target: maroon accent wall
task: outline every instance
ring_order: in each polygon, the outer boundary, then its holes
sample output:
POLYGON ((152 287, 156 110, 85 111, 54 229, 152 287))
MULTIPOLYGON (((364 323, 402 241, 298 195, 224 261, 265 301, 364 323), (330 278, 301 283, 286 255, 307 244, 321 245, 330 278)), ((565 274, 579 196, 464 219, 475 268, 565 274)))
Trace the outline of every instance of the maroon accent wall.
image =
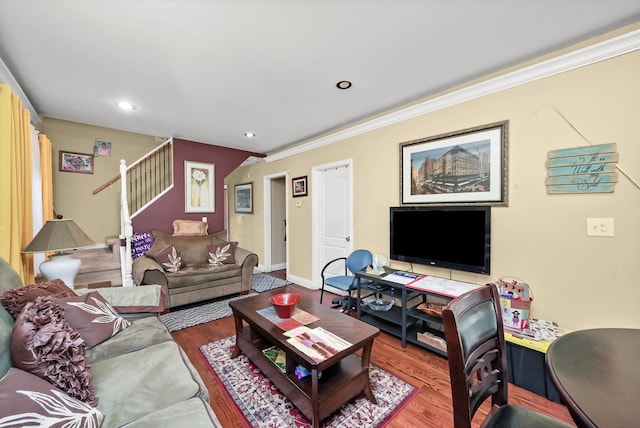
MULTIPOLYGON (((224 226, 224 178, 228 175, 250 156, 262 157, 265 155, 256 153, 195 142, 174 138, 174 187, 142 212, 132 219, 133 231, 137 233, 148 232, 152 230, 158 230, 168 233, 173 233, 172 221, 176 219, 201 220, 205 215, 208 219, 210 233, 222 230, 224 226), (184 196, 185 190, 184 161, 191 161, 215 164, 215 213, 185 213, 185 205, 184 196)), ((232 195, 230 195, 230 203, 232 203, 232 195)))

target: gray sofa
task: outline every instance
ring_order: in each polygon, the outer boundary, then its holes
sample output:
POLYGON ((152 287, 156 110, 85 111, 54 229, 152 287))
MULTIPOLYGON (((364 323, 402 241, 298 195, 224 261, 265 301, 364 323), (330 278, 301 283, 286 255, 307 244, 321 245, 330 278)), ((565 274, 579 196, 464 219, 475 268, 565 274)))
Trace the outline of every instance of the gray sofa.
POLYGON ((225 243, 218 234, 199 236, 175 236, 159 231, 153 231, 154 241, 153 247, 144 255, 133 260, 133 279, 136 284, 159 284, 168 287, 169 307, 174 307, 234 294, 250 292, 254 267, 258 265, 258 258, 256 254, 236 246, 233 252, 234 263, 216 266, 208 264, 209 249, 217 244, 225 243), (155 259, 151 256, 161 248, 167 246, 175 248, 181 259, 182 265, 178 272, 169 272, 155 259))
MULTIPOLYGON (((97 407, 104 415, 101 427, 217 427, 221 426, 209 403, 208 392, 199 375, 181 348, 173 340, 169 332, 156 316, 137 314, 131 325, 105 341, 86 351, 86 358, 90 365, 91 383, 99 400, 97 407)), ((13 317, 4 307, 0 306, 0 379, 13 367, 10 349, 10 340, 14 322, 13 317)), ((23 286, 21 279, 6 261, 0 258, 0 295, 9 289, 23 286)), ((115 295, 122 302, 127 300, 127 294, 140 287, 112 288, 103 296, 107 301, 115 295)), ((140 295, 140 289, 135 294, 140 295)), ((140 305, 139 300, 134 305, 140 305)))

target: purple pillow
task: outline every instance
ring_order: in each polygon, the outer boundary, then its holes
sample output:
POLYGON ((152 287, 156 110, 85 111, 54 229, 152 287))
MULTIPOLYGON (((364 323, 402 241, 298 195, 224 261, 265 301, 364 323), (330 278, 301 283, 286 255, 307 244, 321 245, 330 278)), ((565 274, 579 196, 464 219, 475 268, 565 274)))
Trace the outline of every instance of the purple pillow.
POLYGON ((78 332, 73 330, 64 318, 63 309, 50 297, 37 297, 34 301, 27 304, 17 318, 13 328, 10 343, 11 356, 14 366, 45 379, 71 396, 95 407, 98 401, 93 388, 90 383, 90 366, 86 359, 84 341, 78 332))
POLYGON ((115 310, 97 291, 94 291, 82 296, 69 297, 65 298, 55 298, 55 300, 63 309, 65 318, 69 325, 79 333, 88 348, 96 346, 131 325, 129 321, 121 317, 115 310))
POLYGON ((35 375, 16 368, 11 368, 8 372, 0 381, 0 426, 46 426, 56 428, 62 428, 72 426, 80 428, 93 428, 101 426, 104 416, 98 409, 67 395, 59 389, 35 375))
POLYGON ((26 304, 32 301, 39 296, 48 296, 67 297, 76 296, 76 293, 71 289, 60 279, 55 279, 50 281, 40 283, 16 288, 9 289, 0 297, 0 301, 7 310, 12 315, 15 320, 26 304))
POLYGON ((131 244, 132 258, 134 259, 143 255, 152 248, 154 241, 153 235, 150 233, 134 233, 131 238, 131 244))

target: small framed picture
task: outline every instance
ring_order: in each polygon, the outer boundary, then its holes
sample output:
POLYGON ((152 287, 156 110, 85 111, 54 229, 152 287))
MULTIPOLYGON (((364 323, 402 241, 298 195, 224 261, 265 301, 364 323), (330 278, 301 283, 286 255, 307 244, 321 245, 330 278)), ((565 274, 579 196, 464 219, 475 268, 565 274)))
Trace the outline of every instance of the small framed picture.
POLYGON ((235 186, 235 213, 253 213, 252 202, 252 183, 243 183, 235 186))
POLYGON ((106 141, 97 139, 95 143, 94 150, 94 156, 111 156, 111 142, 106 141))
POLYGON ((94 170, 94 165, 93 156, 90 154, 68 152, 60 150, 59 153, 59 171, 89 174, 93 174, 94 170))
POLYGON ((292 189, 293 197, 300 197, 308 195, 308 189, 307 176, 297 177, 292 179, 292 189))

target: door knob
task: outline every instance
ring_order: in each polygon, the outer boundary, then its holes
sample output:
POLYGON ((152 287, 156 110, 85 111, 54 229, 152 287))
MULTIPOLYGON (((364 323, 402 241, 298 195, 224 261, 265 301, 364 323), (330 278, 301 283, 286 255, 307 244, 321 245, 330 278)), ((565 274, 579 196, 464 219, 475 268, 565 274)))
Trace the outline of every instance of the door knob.
POLYGON ((350 236, 348 236, 345 238, 347 242, 350 242, 350 236))

